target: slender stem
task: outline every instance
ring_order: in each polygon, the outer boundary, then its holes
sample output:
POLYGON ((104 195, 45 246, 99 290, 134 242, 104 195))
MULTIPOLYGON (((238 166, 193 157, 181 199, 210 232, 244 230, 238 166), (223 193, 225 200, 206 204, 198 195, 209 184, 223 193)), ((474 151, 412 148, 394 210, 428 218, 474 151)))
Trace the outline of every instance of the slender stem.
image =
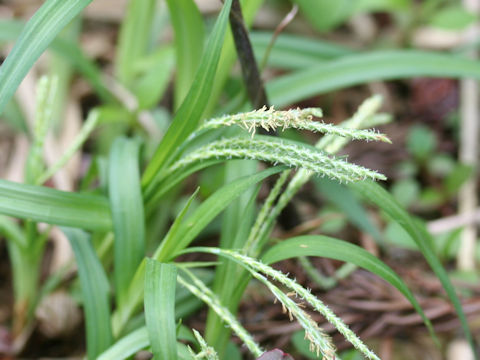
POLYGON ((242 70, 243 78, 247 89, 247 93, 253 108, 257 109, 263 106, 269 106, 267 96, 263 82, 261 78, 258 66, 254 56, 253 48, 248 35, 248 31, 245 25, 239 0, 233 0, 230 13, 230 24, 232 31, 235 45, 242 70))

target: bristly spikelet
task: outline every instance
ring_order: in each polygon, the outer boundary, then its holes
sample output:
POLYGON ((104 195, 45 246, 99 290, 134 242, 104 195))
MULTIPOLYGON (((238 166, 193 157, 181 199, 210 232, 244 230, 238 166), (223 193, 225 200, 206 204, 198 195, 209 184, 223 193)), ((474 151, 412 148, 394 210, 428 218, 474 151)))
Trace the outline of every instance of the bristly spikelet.
POLYGON ((276 286, 271 283, 267 278, 256 272, 251 272, 254 277, 268 287, 275 297, 282 305, 283 312, 288 313, 290 321, 296 319, 308 335, 308 339, 310 342, 310 350, 318 356, 321 354, 325 360, 335 360, 336 356, 336 350, 330 338, 317 324, 311 317, 311 316, 302 309, 303 305, 297 303, 289 297, 289 294, 285 294, 276 286))
POLYGON ((308 170, 321 176, 326 176, 344 183, 368 179, 377 180, 385 180, 384 176, 376 172, 334 157, 322 151, 312 147, 302 146, 287 142, 274 140, 267 137, 260 137, 257 139, 252 139, 237 137, 235 138, 229 138, 213 142, 197 149, 176 162, 168 169, 167 173, 172 173, 178 169, 200 161, 217 158, 218 159, 251 159, 260 160, 276 164, 286 165, 292 168, 302 168, 308 170))
POLYGON ((194 329, 192 329, 192 330, 197 341, 200 346, 201 350, 201 352, 197 354, 196 355, 190 347, 188 348, 190 352, 190 353, 194 359, 218 360, 219 360, 218 354, 216 352, 214 348, 209 346, 198 331, 194 329))
POLYGON ((244 327, 239 322, 233 314, 224 306, 220 302, 217 296, 199 279, 190 272, 184 269, 194 284, 187 282, 184 278, 179 275, 177 277, 177 281, 186 288, 193 294, 208 305, 233 331, 244 343, 252 354, 258 357, 264 352, 244 327))
MULTIPOLYGON (((309 304, 316 311, 323 315, 327 321, 331 323, 349 342, 367 358, 371 360, 381 360, 378 356, 370 350, 352 330, 319 299, 311 294, 310 290, 306 289, 294 280, 281 272, 253 258, 244 255, 235 251, 216 248, 202 248, 202 251, 209 253, 226 256, 245 266, 252 275, 266 285, 271 291, 275 292, 274 285, 264 276, 267 276, 273 280, 278 282, 285 286, 292 291, 302 300, 309 304)), ((287 309, 291 310, 288 305, 290 298, 280 291, 279 293, 274 293, 277 298, 284 304, 287 309), (284 299, 281 294, 285 295, 284 299)), ((310 332, 309 328, 305 329, 310 332)))
POLYGON ((391 142, 386 136, 373 130, 356 130, 324 123, 317 121, 313 121, 314 118, 320 118, 323 116, 320 108, 315 108, 293 109, 282 111, 276 111, 273 106, 268 109, 264 106, 263 108, 249 112, 223 116, 221 117, 212 119, 204 123, 200 129, 212 129, 227 126, 237 125, 250 132, 254 136, 256 129, 260 127, 267 131, 274 131, 278 128, 284 129, 291 128, 302 130, 308 130, 314 132, 319 132, 358 140, 391 142))

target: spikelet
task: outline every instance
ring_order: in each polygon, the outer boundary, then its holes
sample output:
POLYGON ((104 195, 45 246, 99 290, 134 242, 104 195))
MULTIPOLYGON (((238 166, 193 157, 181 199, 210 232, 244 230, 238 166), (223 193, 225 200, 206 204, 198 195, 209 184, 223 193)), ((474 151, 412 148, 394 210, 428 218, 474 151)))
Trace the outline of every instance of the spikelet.
POLYGON ((292 168, 301 168, 322 176, 337 180, 343 183, 368 179, 377 180, 386 180, 385 176, 376 172, 354 164, 349 163, 345 160, 333 157, 324 152, 312 147, 303 146, 263 137, 252 139, 240 137, 235 137, 212 142, 195 150, 173 164, 166 172, 171 173, 178 169, 200 161, 211 159, 251 159, 260 160, 276 164, 286 165, 292 168))
POLYGON ((195 359, 218 360, 220 360, 219 359, 218 355, 213 347, 208 346, 208 345, 204 339, 198 331, 194 329, 192 329, 195 337, 197 341, 200 346, 201 350, 198 354, 195 354, 192 349, 188 347, 190 353, 194 359, 195 359))
POLYGON ((189 290, 194 295, 207 304, 223 321, 230 326, 234 333, 242 340, 249 350, 254 356, 259 357, 264 352, 254 340, 252 336, 248 332, 238 321, 232 313, 225 307, 221 304, 217 296, 199 279, 190 272, 184 269, 192 281, 192 283, 188 282, 182 276, 177 276, 177 281, 189 290))
POLYGON ((314 118, 322 118, 322 113, 321 109, 317 108, 292 109, 283 111, 276 111, 272 105, 268 110, 265 106, 263 108, 249 112, 232 115, 227 115, 206 121, 199 130, 208 129, 213 129, 228 126, 236 125, 241 127, 246 130, 254 136, 257 128, 262 128, 267 131, 274 131, 279 128, 283 130, 291 128, 316 132, 359 140, 372 141, 381 141, 390 143, 390 141, 385 135, 372 130, 360 130, 337 126, 317 121, 313 121, 314 118))
MULTIPOLYGON (((266 285, 274 294, 277 298, 294 316, 298 310, 294 308, 293 301, 286 295, 282 292, 279 293, 273 289, 273 284, 265 276, 283 285, 296 294, 301 300, 310 305, 313 309, 321 314, 358 350, 367 358, 371 360, 380 360, 380 358, 368 348, 354 332, 319 299, 311 294, 310 290, 303 287, 293 279, 267 265, 266 265, 255 259, 235 251, 216 248, 202 248, 202 251, 220 255, 226 256, 245 266, 254 277, 266 285)), ((313 332, 311 326, 304 329, 312 336, 313 332)), ((315 342, 315 347, 320 346, 320 342, 315 342)), ((321 346, 319 351, 322 352, 321 346)))

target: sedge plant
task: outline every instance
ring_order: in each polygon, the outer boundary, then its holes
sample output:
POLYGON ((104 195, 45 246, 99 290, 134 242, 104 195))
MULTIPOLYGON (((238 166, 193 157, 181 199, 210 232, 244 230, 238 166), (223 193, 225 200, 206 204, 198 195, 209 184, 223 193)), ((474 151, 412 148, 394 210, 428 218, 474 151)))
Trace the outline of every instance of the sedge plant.
MULTIPOLYGON (((338 125, 323 123, 320 108, 280 110, 268 107, 228 114, 216 107, 235 59, 234 44, 227 27, 232 0, 226 0, 205 42, 205 29, 202 16, 192 0, 158 2, 154 0, 130 0, 121 27, 113 77, 105 78, 99 69, 77 46, 57 36, 92 0, 47 0, 23 28, 15 21, 0 23, 6 29, 4 41, 20 36, 0 69, 0 111, 5 111, 8 121, 27 133, 31 143, 24 184, 0 179, 0 230, 7 243, 11 261, 15 296, 14 336, 18 337, 33 327, 35 306, 50 292, 62 286, 80 289, 86 332, 87 359, 128 359, 143 348, 151 351, 156 359, 229 359, 239 351, 229 340, 232 333, 243 342, 251 355, 257 358, 266 352, 235 316, 245 290, 252 277, 266 287, 291 319, 303 326, 315 357, 331 360, 338 358, 333 342, 303 307, 304 303, 323 316, 368 360, 379 357, 322 302, 301 284, 270 266, 277 261, 292 257, 322 256, 349 262, 375 273, 397 288, 411 303, 435 338, 430 322, 406 285, 386 264, 356 245, 326 236, 294 237, 274 245, 270 242, 272 229, 283 208, 312 176, 329 179, 348 186, 400 221, 415 241, 444 286, 460 318, 467 338, 472 339, 459 302, 445 271, 432 251, 429 236, 375 181, 386 180, 384 175, 335 156, 350 140, 390 142, 387 136, 371 129, 390 120, 388 116, 379 112, 382 98, 375 96, 365 101, 351 118, 338 125), (90 111, 79 133, 56 163, 46 167, 43 156, 45 138, 54 125, 51 119, 64 82, 51 75, 38 81, 36 120, 32 129, 12 115, 12 96, 23 77, 47 46, 88 81, 102 103, 90 111), (43 185, 102 127, 98 149, 76 192, 63 192, 43 185), (41 285, 38 273, 52 226, 59 226, 72 246, 77 270, 73 281, 64 275, 75 268, 55 272, 41 285), (195 173, 216 168, 224 166, 225 182, 203 199, 197 189, 188 199, 168 227, 169 209, 187 189, 182 181, 195 173), (175 63, 174 111, 167 127, 156 121, 158 103, 164 95, 175 63), (222 219, 219 244, 215 247, 190 247, 221 213, 222 219), (204 334, 189 329, 179 322, 205 303, 209 310, 204 334), (166 25, 162 14, 168 10, 175 33, 174 45, 154 42, 154 33, 166 25), (322 136, 315 146, 281 136, 283 129, 315 132, 322 136), (177 257, 196 251, 218 256, 215 262, 182 262, 177 257), (259 211, 255 207, 260 184, 274 175, 276 179, 259 211), (277 129, 279 136, 266 135, 277 129), (180 340, 190 341, 190 348, 180 340)), ((285 75, 267 85, 272 101, 279 108, 314 94, 381 77, 387 79, 417 75, 480 76, 470 60, 428 53, 386 53, 357 55, 327 64, 327 69, 314 68, 285 75), (346 69, 358 69, 348 80, 340 75, 346 69), (415 70, 406 69, 405 62, 417 63, 415 70), (365 71, 366 67, 384 69, 379 73, 365 71), (439 58, 441 65, 430 66, 439 58)), ((243 1, 245 23, 250 24, 262 1, 243 1)))

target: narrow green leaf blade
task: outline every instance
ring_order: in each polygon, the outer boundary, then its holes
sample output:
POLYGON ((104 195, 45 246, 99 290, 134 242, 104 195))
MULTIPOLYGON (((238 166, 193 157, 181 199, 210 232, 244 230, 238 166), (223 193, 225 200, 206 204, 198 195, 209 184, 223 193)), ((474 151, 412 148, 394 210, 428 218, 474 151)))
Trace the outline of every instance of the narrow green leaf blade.
POLYGON ((67 228, 63 228, 64 233, 67 235, 75 255, 82 292, 82 297, 86 320, 87 344, 87 354, 89 360, 93 360, 111 345, 113 341, 111 327, 108 279, 91 243, 90 238, 85 232, 77 229, 67 228))
POLYGON ((162 263, 151 259, 147 259, 145 277, 145 294, 144 298, 145 314, 146 323, 150 341, 155 359, 162 360, 177 360, 177 354, 175 312, 175 295, 177 271, 175 265, 162 263))
MULTIPOLYGON (((329 60, 352 54, 354 50, 332 43, 313 38, 291 34, 284 33, 279 35, 274 44, 269 56, 268 61, 269 66, 295 70, 304 69, 308 67, 316 66, 321 63, 329 60)), ((257 59, 260 62, 268 49, 272 38, 274 34, 271 32, 252 32, 250 35, 257 59)))
MULTIPOLYGON (((153 258, 158 261, 165 262, 170 260, 191 243, 200 232, 222 211, 234 200, 243 193, 251 186, 276 173, 285 170, 285 167, 275 167, 260 172, 254 175, 243 177, 222 187, 201 204, 189 217, 182 222, 175 222, 170 233, 166 237, 156 251, 153 258)), ((133 314, 141 303, 144 291, 143 282, 139 280, 144 278, 145 266, 145 262, 142 262, 137 271, 134 278, 130 284, 127 303, 116 311, 113 317, 115 334, 119 334, 128 320, 133 314)))
POLYGON ((121 25, 117 49, 117 53, 116 57, 117 63, 116 71, 118 79, 126 86, 131 87, 133 81, 135 77, 135 63, 144 56, 145 56, 149 45, 152 23, 155 11, 156 0, 130 0, 128 4, 126 15, 121 25))
MULTIPOLYGON (((73 42, 69 42, 59 36, 50 43, 49 48, 50 49, 70 62, 75 69, 82 74, 95 90, 104 102, 116 102, 115 97, 105 85, 101 76, 101 72, 97 65, 87 57, 80 47, 73 42)), ((0 23, 0 41, 13 41, 19 37, 24 27, 24 23, 16 20, 2 20, 0 23)))
POLYGON ((414 308, 421 316, 433 337, 436 338, 432 325, 424 313, 421 307, 411 292, 403 281, 393 270, 380 260, 362 248, 350 243, 330 237, 317 235, 309 235, 292 238, 284 241, 270 248, 262 257, 262 261, 268 264, 274 263, 289 258, 303 256, 319 256, 339 260, 346 262, 352 263, 369 271, 379 276, 399 290, 410 302, 414 308))
POLYGON ((121 137, 115 140, 110 153, 108 178, 109 184, 109 196, 115 237, 114 248, 114 275, 116 295, 118 304, 122 304, 125 299, 128 286, 134 275, 136 270, 144 256, 145 246, 145 223, 143 201, 140 185, 139 164, 139 146, 136 141, 121 137))
POLYGON ((294 103, 319 94, 372 81, 400 79, 418 76, 427 77, 442 77, 463 78, 468 77, 480 79, 480 67, 476 61, 453 55, 432 52, 413 50, 395 50, 391 51, 378 51, 360 54, 354 54, 337 59, 303 70, 279 77, 267 84, 267 91, 272 103, 279 107, 294 103))
POLYGON ((467 339, 471 345, 475 354, 475 348, 473 338, 468 325, 462 306, 446 271, 443 267, 432 248, 433 240, 423 224, 414 220, 388 192, 379 185, 368 181, 350 185, 355 190, 367 201, 373 203, 383 210, 407 232, 415 242, 419 249, 442 284, 456 311, 467 339))
POLYGON ((205 32, 205 28, 201 14, 197 6, 193 0, 167 0, 167 4, 169 8, 171 19, 175 34, 176 63, 177 63, 175 86, 175 108, 178 108, 186 96, 194 78, 198 65, 198 60, 202 56, 205 32))
POLYGON ((0 180, 0 213, 9 216, 57 225, 80 228, 88 230, 94 230, 107 231, 111 229, 112 225, 110 210, 107 199, 103 197, 98 196, 60 191, 46 187, 29 185, 12 182, 5 180, 0 180))
POLYGON ((228 21, 228 16, 231 4, 231 0, 227 0, 224 5, 210 36, 199 66, 194 80, 189 92, 185 100, 176 114, 167 132, 158 147, 146 170, 142 179, 142 184, 145 189, 145 197, 151 197, 155 189, 155 178, 157 174, 172 157, 176 149, 198 125, 209 98, 212 88, 216 70, 222 47, 225 31, 228 21))
POLYGON ((144 326, 130 333, 119 340, 107 350, 101 354, 98 358, 98 360, 121 360, 126 359, 135 354, 139 351, 145 348, 150 345, 150 342, 148 334, 147 328, 144 326))
POLYGON ((47 0, 28 22, 11 52, 0 68, 0 114, 4 107, 13 95, 22 80, 26 74, 50 43, 63 28, 89 4, 93 0, 47 0))
POLYGON ((178 253, 188 246, 201 231, 222 211, 235 199, 247 190, 251 186, 276 173, 286 169, 284 167, 273 167, 265 170, 253 175, 244 176, 222 187, 201 204, 185 222, 180 225, 177 235, 163 241, 156 253, 155 258, 160 261, 167 261, 178 255, 178 253))

